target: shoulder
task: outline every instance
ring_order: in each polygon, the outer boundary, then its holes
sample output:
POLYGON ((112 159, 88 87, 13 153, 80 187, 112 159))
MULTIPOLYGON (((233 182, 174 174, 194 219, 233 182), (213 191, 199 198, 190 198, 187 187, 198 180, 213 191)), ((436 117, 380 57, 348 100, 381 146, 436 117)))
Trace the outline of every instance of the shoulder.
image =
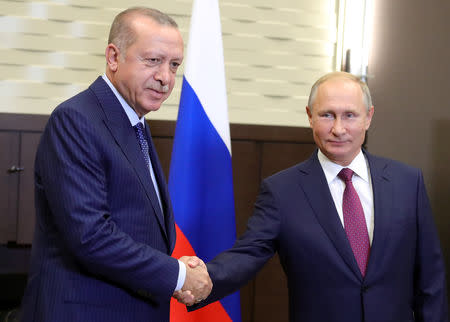
POLYGON ((103 111, 94 93, 89 88, 60 103, 53 111, 50 116, 46 125, 44 139, 52 138, 52 140, 58 139, 56 140, 66 141, 73 137, 74 140, 82 141, 83 137, 94 135, 99 127, 103 127, 102 123, 104 118, 103 111))
POLYGON ((374 155, 369 153, 365 152, 369 165, 370 171, 373 172, 379 173, 385 176, 397 178, 400 177, 415 177, 423 175, 420 169, 407 164, 396 160, 374 155))
POLYGON ((53 111, 50 116, 49 123, 62 121, 66 122, 85 123, 85 125, 93 123, 97 120, 103 119, 103 112, 101 105, 95 92, 93 91, 91 86, 59 104, 53 111))
POLYGON ((97 113, 101 112, 101 103, 100 101, 102 97, 109 97, 110 95, 114 96, 113 92, 110 89, 104 80, 100 76, 84 90, 66 100, 62 102, 56 107, 52 113, 51 118, 53 115, 57 116, 60 114, 69 114, 73 113, 78 114, 85 114, 89 118, 93 116, 97 113))
POLYGON ((99 105, 98 99, 92 90, 88 88, 66 100, 59 104, 55 109, 52 114, 67 113, 72 113, 76 112, 84 114, 91 114, 93 107, 99 105))

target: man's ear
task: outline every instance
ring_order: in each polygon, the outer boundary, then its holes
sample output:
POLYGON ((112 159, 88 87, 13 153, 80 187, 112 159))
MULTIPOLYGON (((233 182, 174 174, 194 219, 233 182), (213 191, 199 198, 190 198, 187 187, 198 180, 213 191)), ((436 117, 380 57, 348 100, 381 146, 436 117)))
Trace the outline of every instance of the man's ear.
POLYGON ((367 114, 366 125, 366 132, 369 129, 371 122, 374 112, 374 106, 370 106, 372 107, 370 108, 367 114))
POLYGON ((306 106, 306 113, 307 113, 310 125, 312 128, 312 112, 309 106, 306 106))
POLYGON ((113 45, 115 44, 109 43, 105 50, 105 56, 108 67, 112 72, 116 71, 118 67, 118 62, 120 55, 120 51, 117 46, 113 45))

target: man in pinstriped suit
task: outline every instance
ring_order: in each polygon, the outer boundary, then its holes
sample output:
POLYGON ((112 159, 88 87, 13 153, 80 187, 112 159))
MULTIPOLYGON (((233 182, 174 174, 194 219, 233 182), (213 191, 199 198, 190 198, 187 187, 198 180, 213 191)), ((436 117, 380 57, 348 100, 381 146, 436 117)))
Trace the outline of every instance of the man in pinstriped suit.
POLYGON ((157 10, 145 8, 131 8, 119 14, 112 23, 108 44, 105 53, 107 65, 105 74, 97 79, 89 88, 59 105, 51 115, 38 148, 35 166, 35 186, 37 219, 28 284, 22 304, 22 321, 64 322, 81 321, 169 321, 170 297, 181 288, 187 301, 207 297, 212 285, 203 263, 196 259, 200 265, 194 268, 186 264, 191 258, 183 257, 179 260, 170 257, 175 243, 175 229, 171 206, 164 176, 144 115, 151 111, 156 111, 169 96, 174 86, 176 72, 183 59, 183 41, 175 21, 157 10))

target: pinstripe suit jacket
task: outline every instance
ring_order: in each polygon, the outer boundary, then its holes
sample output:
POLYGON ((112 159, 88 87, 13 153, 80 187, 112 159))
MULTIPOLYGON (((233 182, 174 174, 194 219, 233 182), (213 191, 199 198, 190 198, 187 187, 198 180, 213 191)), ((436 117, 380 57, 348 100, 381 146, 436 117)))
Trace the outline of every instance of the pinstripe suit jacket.
POLYGON ((122 107, 104 80, 99 77, 87 90, 62 103, 51 115, 39 145, 35 165, 36 224, 29 279, 22 306, 22 320, 27 322, 36 321, 50 322, 95 321, 169 321, 170 298, 177 282, 179 266, 177 260, 170 257, 175 241, 174 220, 163 173, 148 130, 147 134, 151 151, 150 155, 160 190, 164 214, 160 208, 154 188, 134 131, 122 107))

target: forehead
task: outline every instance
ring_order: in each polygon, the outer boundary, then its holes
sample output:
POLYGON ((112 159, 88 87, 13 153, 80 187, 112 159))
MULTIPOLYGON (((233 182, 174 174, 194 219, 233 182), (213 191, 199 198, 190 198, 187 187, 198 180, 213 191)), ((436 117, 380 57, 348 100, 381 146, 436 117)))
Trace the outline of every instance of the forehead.
POLYGON ((320 107, 325 108, 334 106, 339 107, 357 107, 361 106, 364 107, 363 94, 360 85, 353 81, 343 78, 335 78, 326 81, 319 86, 317 90, 317 95, 315 105, 320 108, 320 107))
POLYGON ((148 17, 144 17, 140 16, 133 20, 133 28, 136 34, 136 40, 134 46, 141 50, 150 51, 160 51, 163 53, 182 59, 184 46, 182 37, 178 29, 172 26, 160 24, 148 17))

